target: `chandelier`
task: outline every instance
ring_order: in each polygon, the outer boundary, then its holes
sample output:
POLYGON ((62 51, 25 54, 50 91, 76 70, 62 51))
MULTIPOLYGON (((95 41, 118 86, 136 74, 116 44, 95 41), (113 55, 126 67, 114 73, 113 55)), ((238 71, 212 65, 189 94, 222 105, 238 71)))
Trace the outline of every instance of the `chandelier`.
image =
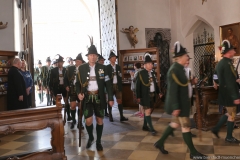
POLYGON ((207 2, 207 0, 202 0, 202 6, 204 2, 207 2))

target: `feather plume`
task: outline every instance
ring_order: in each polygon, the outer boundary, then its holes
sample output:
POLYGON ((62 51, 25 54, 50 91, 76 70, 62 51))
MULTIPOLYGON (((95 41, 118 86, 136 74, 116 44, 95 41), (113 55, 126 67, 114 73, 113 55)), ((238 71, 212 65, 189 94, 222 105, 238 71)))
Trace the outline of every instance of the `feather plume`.
POLYGON ((88 34, 88 36, 90 40, 90 44, 93 45, 93 37, 90 37, 88 34))
MULTIPOLYGON (((228 40, 224 40, 222 43, 223 46, 224 42, 227 42, 228 46, 229 49, 230 47, 230 42, 228 40)), ((226 46, 225 45, 225 47, 226 47, 226 46)))
POLYGON ((176 43, 175 41, 174 48, 178 47, 177 48, 177 52, 180 52, 180 42, 178 40, 176 43))

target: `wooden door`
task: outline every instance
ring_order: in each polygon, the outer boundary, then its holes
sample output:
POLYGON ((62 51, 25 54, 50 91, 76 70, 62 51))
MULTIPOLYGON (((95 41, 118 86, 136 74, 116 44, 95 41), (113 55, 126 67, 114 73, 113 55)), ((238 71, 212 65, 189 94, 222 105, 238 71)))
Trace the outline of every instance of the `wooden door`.
MULTIPOLYGON (((22 28, 23 48, 24 52, 23 57, 26 61, 28 65, 29 70, 31 73, 33 79, 34 73, 34 64, 33 47, 33 42, 32 25, 32 15, 31 4, 31 0, 24 0, 22 1, 21 1, 22 19, 22 28)), ((35 93, 33 89, 32 96, 32 107, 35 107, 35 93)))

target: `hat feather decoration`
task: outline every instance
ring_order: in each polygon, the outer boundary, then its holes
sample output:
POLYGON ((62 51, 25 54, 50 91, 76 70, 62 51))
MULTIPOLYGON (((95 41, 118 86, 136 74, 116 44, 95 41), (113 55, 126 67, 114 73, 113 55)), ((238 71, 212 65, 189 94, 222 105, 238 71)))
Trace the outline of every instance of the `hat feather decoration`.
POLYGON ((151 58, 151 56, 147 51, 144 56, 144 59, 147 55, 148 56, 151 58))
POLYGON ((175 41, 174 48, 178 47, 177 48, 177 53, 180 52, 180 42, 178 40, 176 43, 175 41))
POLYGON ((227 42, 228 46, 229 49, 230 47, 230 42, 227 40, 223 40, 222 45, 225 43, 223 42, 227 42))
POLYGON ((90 37, 88 34, 88 36, 90 40, 90 45, 93 45, 93 37, 90 37))

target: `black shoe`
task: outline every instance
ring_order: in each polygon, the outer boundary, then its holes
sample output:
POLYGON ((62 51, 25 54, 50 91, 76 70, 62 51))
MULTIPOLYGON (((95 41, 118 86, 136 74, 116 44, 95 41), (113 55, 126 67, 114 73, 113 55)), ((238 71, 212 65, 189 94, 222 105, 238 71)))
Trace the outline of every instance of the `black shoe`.
POLYGON ((192 138, 194 138, 198 136, 192 133, 191 134, 192 138))
POLYGON ((71 121, 72 119, 72 117, 70 116, 68 116, 67 121, 71 121))
POLYGON ((142 129, 144 131, 150 131, 149 127, 147 126, 143 126, 142 129))
POLYGON ((124 116, 120 118, 120 121, 128 121, 128 118, 125 118, 124 116))
POLYGON ((218 134, 218 131, 216 131, 212 129, 211 132, 218 138, 220 138, 218 134))
POLYGON ((102 143, 96 143, 96 147, 97 151, 102 151, 103 149, 102 145, 100 144, 102 143))
POLYGON ((154 130, 150 131, 153 137, 154 136, 155 136, 157 132, 157 131, 153 129, 154 130))
POLYGON ((157 142, 154 144, 155 148, 159 149, 162 153, 163 154, 168 154, 168 151, 165 150, 163 145, 161 145, 157 144, 157 142))
POLYGON ((225 138, 225 141, 231 143, 240 143, 240 141, 233 137, 231 138, 225 138))
POLYGON ((112 114, 109 114, 109 121, 112 122, 113 122, 113 119, 112 114))
POLYGON ((86 148, 90 148, 93 143, 93 142, 94 141, 89 139, 87 143, 86 148))
POLYGON ((104 114, 106 115, 104 116, 109 117, 109 114, 107 113, 104 114))
POLYGON ((207 159, 208 159, 208 156, 205 155, 198 152, 194 154, 190 153, 190 159, 204 159, 202 160, 207 159))
POLYGON ((75 124, 73 123, 75 122, 72 122, 70 128, 71 129, 73 129, 75 124))

